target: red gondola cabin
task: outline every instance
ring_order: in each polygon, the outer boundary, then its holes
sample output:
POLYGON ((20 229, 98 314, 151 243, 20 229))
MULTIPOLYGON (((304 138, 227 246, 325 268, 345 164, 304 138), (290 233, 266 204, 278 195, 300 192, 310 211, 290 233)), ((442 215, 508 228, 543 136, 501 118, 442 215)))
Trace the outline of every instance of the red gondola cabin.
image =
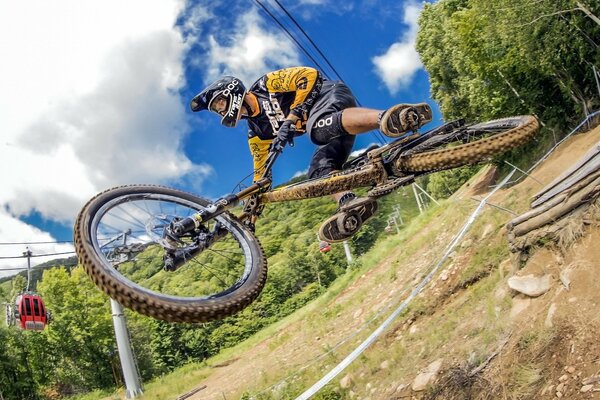
POLYGON ((319 250, 322 254, 323 253, 329 252, 331 249, 330 243, 323 241, 321 243, 320 241, 319 250))
POLYGON ((39 331, 43 330, 48 322, 48 318, 49 314, 47 312, 43 301, 40 296, 35 294, 26 293, 17 296, 15 304, 18 315, 15 316, 19 321, 21 329, 39 331))

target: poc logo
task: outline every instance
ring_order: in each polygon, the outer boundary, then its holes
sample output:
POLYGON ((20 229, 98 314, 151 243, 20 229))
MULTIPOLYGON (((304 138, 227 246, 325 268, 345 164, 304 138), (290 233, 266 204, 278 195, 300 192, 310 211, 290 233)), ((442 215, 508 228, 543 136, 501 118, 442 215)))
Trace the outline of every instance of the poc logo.
POLYGON ((224 90, 222 94, 225 96, 229 96, 231 91, 232 90, 239 84, 238 80, 234 79, 231 83, 227 85, 226 89, 224 90))
POLYGON ((318 121, 317 120, 316 126, 320 128, 327 126, 331 126, 333 122, 333 117, 331 116, 327 117, 329 118, 322 119, 318 121))

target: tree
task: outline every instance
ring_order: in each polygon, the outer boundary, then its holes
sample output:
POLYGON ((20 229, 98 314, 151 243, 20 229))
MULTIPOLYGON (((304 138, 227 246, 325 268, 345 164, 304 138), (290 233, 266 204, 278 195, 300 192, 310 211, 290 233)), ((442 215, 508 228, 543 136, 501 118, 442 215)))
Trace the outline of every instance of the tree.
POLYGON ((600 35, 600 26, 582 12, 561 13, 575 5, 572 0, 559 0, 552 2, 526 2, 514 0, 499 0, 491 4, 485 0, 442 0, 425 7, 420 20, 420 29, 417 39, 417 48, 430 75, 433 98, 438 101, 445 117, 451 119, 461 117, 476 121, 524 113, 539 115, 543 122, 564 126, 578 120, 592 108, 600 106, 591 67, 600 61, 597 39, 600 35))

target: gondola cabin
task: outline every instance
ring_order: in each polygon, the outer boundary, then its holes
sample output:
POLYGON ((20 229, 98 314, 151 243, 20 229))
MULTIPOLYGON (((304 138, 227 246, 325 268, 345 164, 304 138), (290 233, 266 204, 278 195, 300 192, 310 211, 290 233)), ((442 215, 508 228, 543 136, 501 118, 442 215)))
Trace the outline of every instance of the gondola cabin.
POLYGON ((322 254, 323 253, 329 252, 331 250, 331 246, 328 242, 322 241, 321 243, 320 241, 319 250, 322 254))
POLYGON ((15 319, 19 320, 20 329, 40 331, 44 329, 49 320, 49 314, 42 299, 39 295, 28 293, 17 296, 15 303, 15 319))

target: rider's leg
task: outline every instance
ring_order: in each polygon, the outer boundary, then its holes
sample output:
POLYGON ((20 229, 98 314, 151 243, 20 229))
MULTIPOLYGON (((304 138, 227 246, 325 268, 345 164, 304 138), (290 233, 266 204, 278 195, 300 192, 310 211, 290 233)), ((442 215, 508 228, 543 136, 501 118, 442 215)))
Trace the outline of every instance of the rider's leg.
POLYGON ((372 130, 379 129, 387 136, 392 137, 397 137, 408 131, 416 129, 428 122, 432 119, 431 108, 425 103, 417 104, 399 104, 384 111, 359 107, 353 107, 344 109, 342 113, 341 124, 343 129, 349 134, 354 135, 364 133, 372 130))
POLYGON ((380 115, 383 111, 379 110, 365 108, 354 107, 343 109, 341 121, 342 126, 347 133, 354 135, 367 132, 373 130, 379 129, 379 124, 378 120, 380 115))

